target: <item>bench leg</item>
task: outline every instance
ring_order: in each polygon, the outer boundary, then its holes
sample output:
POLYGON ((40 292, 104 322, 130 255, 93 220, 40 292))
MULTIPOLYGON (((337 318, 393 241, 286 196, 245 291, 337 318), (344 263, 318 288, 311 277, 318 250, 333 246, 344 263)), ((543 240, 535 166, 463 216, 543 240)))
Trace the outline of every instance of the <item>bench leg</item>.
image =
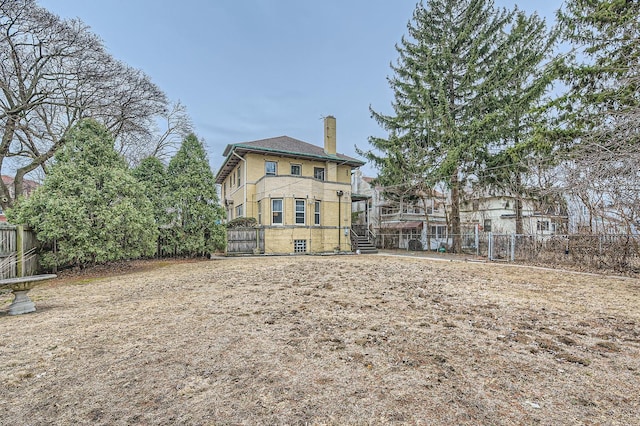
POLYGON ((28 313, 36 311, 35 305, 28 296, 28 290, 13 290, 14 298, 13 302, 9 307, 8 315, 16 315, 28 313))

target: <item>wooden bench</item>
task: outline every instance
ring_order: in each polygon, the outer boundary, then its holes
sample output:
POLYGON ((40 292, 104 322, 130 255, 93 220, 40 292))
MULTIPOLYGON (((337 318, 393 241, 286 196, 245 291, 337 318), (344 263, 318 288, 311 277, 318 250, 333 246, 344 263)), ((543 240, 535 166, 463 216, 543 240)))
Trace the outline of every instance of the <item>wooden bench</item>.
POLYGON ((33 312, 36 310, 35 305, 30 299, 27 293, 39 282, 55 278, 58 276, 54 274, 45 274, 3 279, 0 280, 0 288, 9 288, 14 295, 14 299, 9 308, 8 315, 18 315, 33 312))

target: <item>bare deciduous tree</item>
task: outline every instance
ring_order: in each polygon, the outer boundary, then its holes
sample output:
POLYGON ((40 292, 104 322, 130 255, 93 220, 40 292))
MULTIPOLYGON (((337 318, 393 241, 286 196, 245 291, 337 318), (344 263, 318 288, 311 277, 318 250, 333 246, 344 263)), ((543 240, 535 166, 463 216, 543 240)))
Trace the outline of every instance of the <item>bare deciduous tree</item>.
POLYGON ((40 168, 46 171, 46 164, 64 144, 66 132, 82 118, 91 117, 104 124, 115 136, 121 153, 128 156, 143 150, 159 156, 174 143, 171 136, 188 123, 184 109, 169 111, 166 96, 144 73, 115 59, 106 52, 100 39, 79 20, 63 20, 37 5, 34 0, 0 0, 0 173, 8 168, 15 169, 13 192, 0 180, 0 205, 4 208, 12 206, 16 195, 22 193, 24 175, 40 168), (158 119, 163 116, 170 124, 166 130, 158 130, 158 119), (178 111, 184 114, 177 120, 178 111))
POLYGON ((640 80, 640 27, 638 23, 640 16, 640 6, 639 2, 568 0, 559 14, 565 33, 566 40, 574 44, 580 53, 569 62, 564 72, 566 82, 570 84, 570 90, 564 98, 564 114, 567 126, 575 135, 565 167, 566 191, 580 201, 588 211, 588 216, 582 225, 593 233, 607 231, 603 226, 611 225, 616 231, 635 232, 638 224, 640 205, 640 169, 640 132, 637 125, 640 114, 638 91, 640 80))

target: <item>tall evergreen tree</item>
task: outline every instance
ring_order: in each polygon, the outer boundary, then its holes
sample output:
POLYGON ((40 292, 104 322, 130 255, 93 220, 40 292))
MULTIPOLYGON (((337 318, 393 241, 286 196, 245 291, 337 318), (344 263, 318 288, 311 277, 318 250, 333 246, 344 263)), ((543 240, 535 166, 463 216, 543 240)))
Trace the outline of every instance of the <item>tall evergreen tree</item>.
POLYGON ((42 256, 43 267, 53 267, 75 265, 81 266, 151 255, 154 253, 157 234, 151 203, 145 195, 145 188, 131 174, 124 160, 114 149, 114 140, 105 127, 93 120, 83 120, 68 132, 66 145, 55 156, 56 161, 40 187, 28 199, 21 199, 16 208, 8 212, 11 222, 28 224, 37 232, 37 238, 51 250, 42 256))
POLYGON ((559 14, 564 33, 565 40, 573 45, 576 53, 571 58, 564 75, 571 88, 566 98, 566 110, 571 114, 572 126, 589 132, 620 123, 611 121, 612 117, 620 118, 631 115, 637 118, 640 104, 640 96, 637 89, 640 84, 640 2, 619 0, 569 0, 559 14))
POLYGON ((133 174, 135 178, 145 186, 145 192, 153 206, 154 217, 159 233, 159 237, 158 254, 161 255, 171 248, 165 245, 170 239, 171 235, 169 230, 171 219, 169 212, 169 191, 166 167, 158 157, 147 157, 141 161, 139 165, 133 169, 133 174))
POLYGON ((500 107, 496 93, 504 82, 504 72, 494 65, 502 60, 508 40, 506 30, 514 13, 495 8, 492 0, 427 0, 426 5, 422 2, 417 5, 408 27, 409 37, 404 37, 396 48, 399 54, 398 63, 391 66, 395 74, 388 80, 395 95, 392 116, 372 111, 373 118, 391 135, 388 139, 371 137, 370 144, 384 154, 390 153, 401 161, 390 161, 385 157, 371 152, 364 154, 376 164, 389 184, 395 177, 403 176, 403 166, 415 174, 403 178, 411 182, 424 181, 430 184, 445 180, 451 191, 450 229, 453 237, 453 251, 459 251, 461 246, 460 205, 461 190, 466 180, 468 169, 494 137, 494 128, 500 107))
POLYGON ((500 107, 496 112, 495 135, 487 145, 485 156, 478 158, 478 182, 481 187, 495 188, 515 197, 516 233, 523 234, 522 197, 541 194, 530 189, 527 180, 531 170, 543 166, 550 166, 549 157, 554 148, 547 138, 541 137, 546 132, 544 103, 550 87, 557 76, 557 60, 552 60, 553 47, 557 37, 557 30, 549 31, 544 21, 536 13, 528 16, 523 11, 516 11, 515 19, 509 31, 504 53, 495 65, 502 72, 504 83, 496 93, 498 103, 500 107))
POLYGON ((223 209, 219 204, 215 179, 210 167, 204 147, 195 135, 191 134, 185 138, 178 152, 171 160, 168 166, 167 172, 170 194, 170 205, 172 242, 176 253, 182 255, 194 256, 210 253, 225 248, 225 228, 222 222, 225 214, 223 209))

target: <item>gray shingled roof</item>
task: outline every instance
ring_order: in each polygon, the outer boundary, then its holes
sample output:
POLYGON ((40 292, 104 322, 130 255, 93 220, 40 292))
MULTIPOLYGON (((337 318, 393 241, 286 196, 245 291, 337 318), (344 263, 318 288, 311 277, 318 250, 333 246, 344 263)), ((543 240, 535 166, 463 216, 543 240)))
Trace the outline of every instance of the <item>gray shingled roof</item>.
POLYGON ((227 145, 223 155, 227 157, 219 171, 216 178, 216 183, 222 183, 234 167, 240 160, 232 153, 234 152, 243 157, 246 153, 253 152, 279 155, 283 157, 313 159, 347 164, 353 167, 360 167, 366 163, 348 156, 339 153, 334 155, 325 153, 323 147, 316 146, 287 136, 277 137, 253 141, 227 145))

